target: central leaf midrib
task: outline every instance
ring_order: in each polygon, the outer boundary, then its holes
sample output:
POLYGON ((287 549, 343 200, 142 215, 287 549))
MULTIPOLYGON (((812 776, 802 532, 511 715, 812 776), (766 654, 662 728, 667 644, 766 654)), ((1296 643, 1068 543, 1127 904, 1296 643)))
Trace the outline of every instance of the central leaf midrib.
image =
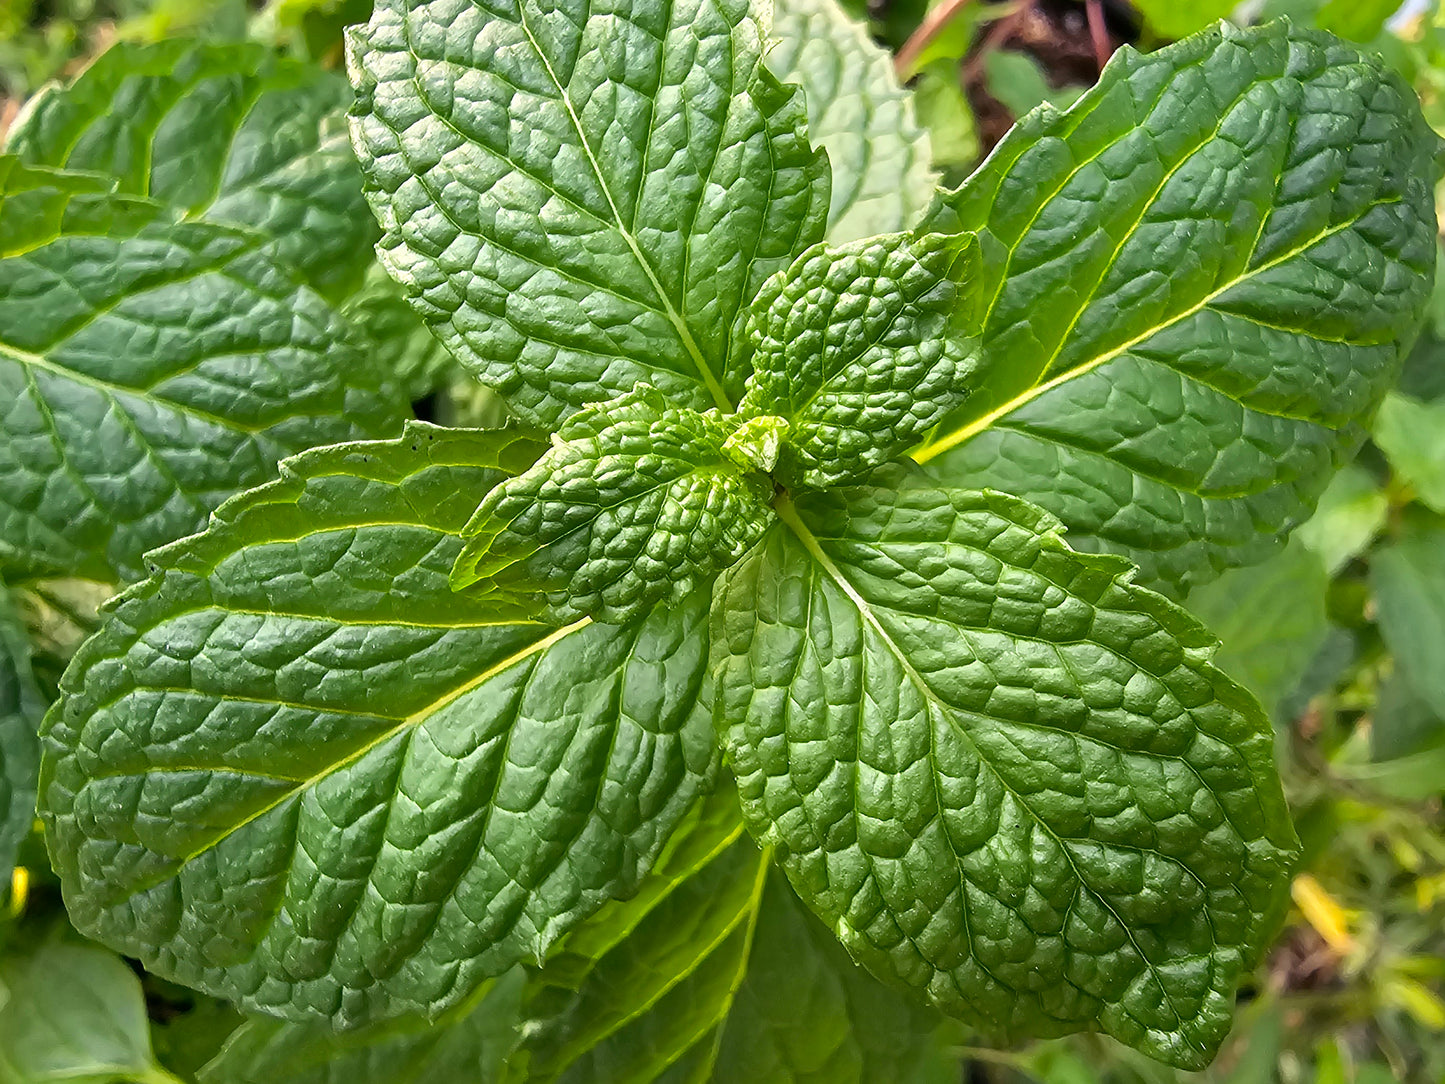
MULTIPOLYGON (((816 537, 802 521, 791 502, 785 499, 777 502, 778 514, 809 554, 857 609, 862 619, 879 637, 919 692, 946 718, 951 718, 955 710, 939 698, 884 627, 868 603, 822 548, 816 537)), ((977 745, 965 728, 955 725, 953 729, 974 751, 979 760, 1028 815, 1059 847, 1081 889, 1086 889, 1107 910, 1127 936, 1135 952, 1161 989, 1176 1021, 1176 1027, 1182 1034, 1187 1021, 1174 1004, 1163 975, 1138 943, 1133 931, 1122 919, 1109 901, 1083 876, 1068 845, 1034 809, 1030 803, 1014 790, 977 745)))
MULTIPOLYGON (((656 294, 664 314, 668 318, 693 361, 709 393, 718 407, 725 413, 733 413, 734 406, 717 377, 705 359, 682 315, 675 308, 652 266, 629 229, 625 226, 623 217, 565 88, 557 76, 547 56, 528 25, 525 6, 524 2, 518 6, 518 24, 558 93, 558 99, 565 110, 612 215, 617 231, 631 251, 656 294)), ((659 48, 666 55, 666 41, 659 48)))

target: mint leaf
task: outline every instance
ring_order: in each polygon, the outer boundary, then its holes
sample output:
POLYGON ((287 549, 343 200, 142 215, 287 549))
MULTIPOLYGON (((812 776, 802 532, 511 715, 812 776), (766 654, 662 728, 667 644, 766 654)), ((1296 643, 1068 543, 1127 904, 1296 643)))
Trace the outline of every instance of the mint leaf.
POLYGON ((68 85, 48 85, 29 100, 7 135, 6 149, 29 164, 101 172, 115 177, 122 193, 146 196, 187 213, 258 229, 272 238, 271 254, 327 294, 346 288, 370 259, 376 232, 365 205, 359 170, 349 145, 343 114, 353 95, 340 76, 279 56, 263 45, 241 42, 211 43, 171 39, 153 44, 119 42, 98 57, 68 85))
POLYGON ((965 397, 975 377, 977 343, 968 283, 978 274, 978 248, 973 236, 913 235, 902 232, 834 248, 822 243, 804 253, 791 267, 768 280, 752 303, 748 324, 753 369, 739 414, 782 418, 788 425, 778 475, 783 484, 822 487, 856 480, 908 449, 965 397))
POLYGON ((769 873, 769 860, 744 838, 734 795, 722 792, 709 798, 632 900, 611 903, 574 933, 529 984, 524 1004, 526 1041, 509 1064, 508 1082, 706 1080, 720 1082, 776 1081, 780 1084, 831 1084, 903 1079, 917 1056, 932 1015, 908 1005, 856 968, 830 934, 805 913, 782 879, 769 873))
POLYGON ((404 387, 408 398, 414 402, 445 387, 452 381, 464 382, 467 387, 482 390, 469 375, 463 372, 454 358, 418 317, 397 286, 377 263, 372 262, 361 287, 341 304, 342 316, 370 342, 377 365, 404 387))
POLYGON ((1379 630, 1395 660, 1399 675, 1417 698, 1423 701, 1436 716, 1445 720, 1445 671, 1440 664, 1445 646, 1445 526, 1436 517, 1412 516, 1406 520, 1399 536, 1373 553, 1370 568, 1370 581, 1375 597, 1379 630))
POLYGON ((937 178, 932 169, 929 136, 916 119, 912 92, 899 85, 890 53, 874 41, 866 26, 846 12, 836 0, 784 0, 774 5, 772 36, 778 41, 767 53, 766 64, 782 82, 800 84, 805 94, 810 138, 826 150, 832 167, 832 196, 826 237, 836 244, 911 228, 933 196, 937 178))
POLYGON ((8 951, 0 960, 0 996, 0 1019, 0 1077, 8 1084, 56 1084, 133 1080, 159 1084, 181 1084, 156 1064, 152 1053, 145 1001, 139 980, 124 960, 98 947, 48 940, 27 951, 8 951))
POLYGON ((0 901, 7 895, 18 847, 30 832, 35 820, 36 779, 39 760, 37 733, 44 705, 30 668, 30 654, 27 635, 4 584, 0 581, 0 901))
POLYGON ((1398 393, 1387 395, 1374 421, 1372 435, 1400 480, 1409 486, 1417 499, 1437 512, 1445 513, 1445 399, 1425 403, 1398 393))
POLYGON ((1256 565, 1229 570, 1219 578, 1189 593, 1187 606, 1222 642, 1214 663, 1252 691, 1282 725, 1293 721, 1280 713, 1283 701, 1297 689, 1331 628, 1326 609, 1329 578, 1321 558, 1296 535, 1279 553, 1256 565))
POLYGON ((683 407, 732 406, 721 375, 742 347, 736 318, 763 279, 821 236, 828 205, 827 156, 808 147, 801 93, 780 85, 761 63, 764 30, 744 0, 631 0, 603 10, 570 0, 560 6, 529 0, 481 5, 453 0, 381 0, 368 26, 351 31, 348 56, 354 86, 353 139, 383 231, 381 259, 453 355, 503 395, 521 419, 551 427, 585 403, 612 398, 645 381, 683 407))
POLYGON ((41 811, 72 919, 83 932, 141 960, 152 971, 257 1011, 348 1026, 372 1017, 441 1012, 465 999, 481 980, 532 959, 611 896, 632 891, 713 769, 708 713, 694 710, 706 669, 705 593, 625 629, 582 621, 560 629, 511 614, 485 595, 452 592, 446 581, 474 495, 534 460, 546 442, 525 432, 444 430, 416 424, 399 440, 321 448, 283 463, 281 480, 228 501, 206 532, 150 554, 155 574, 109 603, 105 626, 78 651, 45 727, 41 811))
POLYGON ((661 392, 646 386, 620 400, 583 410, 564 426, 553 445, 529 471, 502 482, 486 496, 463 533, 467 540, 451 579, 460 588, 484 579, 506 590, 543 593, 555 616, 564 622, 585 614, 621 624, 641 617, 663 600, 681 601, 742 555, 770 524, 773 484, 764 474, 738 466, 724 449, 731 430, 716 414, 669 408, 661 392))
POLYGON ((523 978, 520 968, 494 982, 482 985, 470 998, 435 1019, 414 1016, 339 1033, 325 1024, 306 1024, 260 1017, 249 1018, 230 1038, 223 1049, 199 1074, 201 1084, 393 1084, 493 1084, 500 1079, 503 1061, 516 1046, 523 978))
POLYGON ((988 485, 1030 499, 1061 517, 1079 548, 1111 550, 1131 557, 1151 580, 1178 594, 1229 567, 1262 559, 1309 513, 1333 470, 1359 446, 1365 421, 1392 381, 1429 298, 1434 262, 1433 157, 1439 141, 1424 125, 1415 96, 1396 75, 1333 39, 1279 22, 1245 30, 1223 26, 1147 56, 1121 49, 1093 88, 1066 113, 1044 110, 1025 117, 960 191, 943 197, 926 222, 930 229, 977 231, 982 246, 984 275, 983 384, 919 456, 941 480, 988 485))
POLYGON ((398 391, 372 367, 332 308, 270 260, 263 236, 203 221, 182 221, 152 201, 111 193, 102 177, 24 167, 11 158, 0 158, 0 565, 23 576, 50 571, 104 580, 137 578, 146 550, 202 528, 212 508, 239 489, 266 480, 280 458, 310 445, 394 431, 407 408, 398 391))
POLYGON ((1057 521, 1020 500, 993 492, 860 488, 817 494, 778 507, 782 521, 720 584, 713 622, 720 713, 749 828, 777 854, 793 885, 860 962, 888 981, 922 991, 938 1006, 1006 1039, 1101 1029, 1177 1067, 1204 1067, 1229 1029, 1233 990, 1282 917, 1295 839, 1274 765, 1270 725, 1254 700, 1208 662, 1215 641, 1190 616, 1160 596, 1128 583, 1129 566, 1121 557, 1077 554, 1061 542, 1057 521))

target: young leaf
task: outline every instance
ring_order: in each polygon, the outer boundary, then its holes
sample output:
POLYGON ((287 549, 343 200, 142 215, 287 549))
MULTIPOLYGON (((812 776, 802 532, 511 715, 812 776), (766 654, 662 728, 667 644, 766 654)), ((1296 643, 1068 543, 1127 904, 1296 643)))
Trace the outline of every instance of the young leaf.
POLYGON ((1232 991, 1282 916, 1295 839, 1274 765, 1270 724, 1251 697, 1208 663, 1215 642, 1199 624, 1164 598, 1128 583, 1129 564, 1115 556, 1077 554, 1063 544, 1053 518, 1018 499, 990 492, 861 488, 812 495, 778 508, 783 522, 724 577, 714 612, 719 710, 750 829, 777 853, 794 886, 864 966, 890 981, 919 989, 940 1007, 1006 1038, 1058 1034, 1097 1027, 1175 1066, 1206 1066, 1229 1027, 1232 991))
POLYGON ((960 191, 942 197, 926 221, 929 229, 976 231, 984 247, 983 385, 918 456, 940 479, 992 486, 1035 501, 1068 523, 1077 546, 1124 553, 1161 586, 1180 593, 1226 568, 1263 558, 1309 512, 1330 475, 1358 446, 1364 422, 1392 380, 1429 297, 1434 263, 1433 157, 1440 142, 1424 125, 1415 96, 1395 75, 1333 39, 1280 22, 1245 30, 1222 26, 1146 56, 1121 49, 1092 89, 1064 114, 1045 109, 1025 117, 960 191))
POLYGON ((325 293, 349 285, 369 260, 377 231, 366 210, 359 169, 351 152, 342 115, 352 95, 341 77, 282 57, 258 43, 171 40, 148 45, 121 41, 102 54, 68 85, 48 85, 29 100, 7 135, 6 149, 29 164, 101 172, 115 177, 122 193, 146 196, 194 216, 251 227, 273 238, 272 254, 325 293))
POLYGON ((339 1033, 326 1024, 308 1024, 258 1017, 247 1020, 199 1074, 200 1084, 396 1084, 497 1084, 504 1061, 515 1049, 524 976, 519 967, 493 983, 483 984, 470 998, 435 1019, 414 1016, 339 1033))
POLYGON ((583 404, 613 397, 647 381, 679 406, 731 408, 721 380, 730 356, 742 350, 734 324, 761 281, 822 235, 828 204, 828 160, 808 147, 801 93, 782 86, 760 63, 764 31, 745 0, 629 0, 602 10, 576 0, 555 4, 529 0, 380 0, 368 27, 351 30, 348 58, 356 95, 352 135, 384 234, 380 250, 384 263, 453 354, 499 392, 523 420, 551 427, 583 404))
POLYGON ((836 0, 782 0, 774 6, 772 36, 778 40, 765 59, 769 68, 782 82, 802 85, 808 112, 808 129, 812 140, 826 150, 832 167, 832 194, 827 237, 835 245, 912 227, 934 194, 936 175, 932 172, 929 136, 915 118, 912 93, 899 85, 890 54, 873 40, 866 26, 843 10, 836 0))
POLYGON ((279 458, 314 444, 394 431, 407 408, 398 391, 372 368, 335 312, 313 291, 298 284, 265 254, 262 236, 202 221, 182 221, 152 201, 112 193, 102 177, 24 167, 11 158, 0 158, 0 566, 24 574, 52 571, 104 580, 139 577, 145 551, 202 528, 211 509, 238 490, 268 478, 279 458))
POLYGON ((632 891, 713 769, 711 722, 695 705, 706 669, 705 593, 624 629, 584 621, 560 629, 511 615, 492 598, 452 591, 446 581, 474 495, 534 460, 546 442, 516 431, 458 431, 413 425, 401 440, 321 448, 285 462, 281 480, 228 501, 206 532, 150 554, 156 575, 110 602, 105 626, 80 649, 45 725, 41 811, 72 919, 82 931, 142 960, 149 969, 256 1011, 347 1026, 375 1016, 441 1012, 519 961, 539 958, 551 943, 610 896, 632 891))
POLYGON ((155 1063, 151 1049, 146 1007, 139 980, 123 960, 97 947, 48 940, 34 949, 0 958, 0 991, 9 996, 0 999, 0 1079, 9 1084, 56 1084, 132 1080, 155 1084, 181 1084, 155 1063))
POLYGON ((905 1079, 909 1065, 917 1060, 932 1014, 910 1005, 857 969, 827 931, 802 909, 784 881, 769 872, 769 861, 745 839, 733 794, 713 795, 633 900, 612 903, 576 931, 529 984, 524 1005, 526 1041, 509 1064, 508 1082, 709 1080, 722 1084, 768 1081, 780 1084, 858 1084, 905 1079))
POLYGON ((4 586, 0 582, 0 901, 7 896, 18 845, 30 832, 35 819, 36 776, 39 760, 37 733, 44 705, 30 669, 30 653, 25 630, 4 586))
POLYGON ((487 495, 463 533, 468 540, 453 571, 452 584, 461 588, 485 579, 505 590, 542 592, 559 621, 585 615, 622 624, 643 616, 662 600, 681 601, 742 555, 770 524, 773 485, 767 476, 729 458, 729 426, 715 414, 669 408, 661 393, 646 386, 616 401, 585 409, 564 425, 552 447, 525 473, 502 482, 487 495))
POLYGON ((978 246, 972 235, 915 235, 904 233, 873 238, 837 248, 821 244, 804 253, 793 265, 766 282, 752 304, 748 323, 753 372, 738 412, 744 416, 780 418, 788 426, 777 475, 784 484, 822 487, 856 480, 908 449, 964 399, 976 377, 976 325, 969 300, 969 282, 978 276, 978 246))

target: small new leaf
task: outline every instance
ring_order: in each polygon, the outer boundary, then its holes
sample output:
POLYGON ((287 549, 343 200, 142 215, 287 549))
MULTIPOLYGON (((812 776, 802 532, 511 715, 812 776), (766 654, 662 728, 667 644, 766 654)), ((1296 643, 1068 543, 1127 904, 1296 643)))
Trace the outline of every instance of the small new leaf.
POLYGON ((938 1006, 1002 1037, 1054 1035, 1096 1027, 1175 1066, 1206 1066, 1229 1029, 1233 991, 1283 916, 1295 838, 1274 764, 1271 726, 1256 701, 1208 662, 1215 643, 1203 627, 1167 599, 1129 583, 1130 565, 1117 556, 1077 554, 1064 544, 1052 517, 1015 498, 989 492, 859 487, 812 494, 778 507, 782 522, 725 576, 714 607, 713 644, 719 658, 717 711, 751 831, 777 853, 794 886, 864 965, 884 979, 922 991, 938 1006))
POLYGON ((453 571, 452 584, 459 589, 484 580, 507 592, 543 593, 555 618, 566 621, 583 615, 622 624, 644 615, 663 599, 681 600, 741 555, 771 523, 772 482, 755 468, 742 467, 726 449, 731 426, 715 414, 668 407, 662 393, 645 385, 615 402, 584 410, 563 427, 552 446, 530 470, 501 483, 486 496, 463 534, 469 539, 453 571))
POLYGON ((784 485, 822 487, 856 481, 915 444, 966 397, 976 364, 976 331, 968 284, 978 270, 978 246, 972 235, 898 233, 840 246, 816 245, 764 285, 751 305, 748 330, 753 349, 752 372, 739 411, 742 416, 778 416, 789 427, 776 476, 784 485))

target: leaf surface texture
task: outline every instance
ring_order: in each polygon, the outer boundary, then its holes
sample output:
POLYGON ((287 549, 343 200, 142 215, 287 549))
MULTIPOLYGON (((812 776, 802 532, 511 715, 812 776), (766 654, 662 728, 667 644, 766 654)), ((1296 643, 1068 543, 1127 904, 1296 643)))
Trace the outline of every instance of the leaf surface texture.
POLYGON ((712 770, 710 721, 694 707, 705 674, 705 597, 626 628, 580 622, 558 629, 510 613, 492 597, 451 591, 447 581, 473 495, 533 461, 545 443, 521 432, 438 429, 417 424, 400 440, 323 448, 286 462, 281 480, 228 502, 207 532, 152 554, 156 574, 110 603, 105 628, 81 649, 46 725, 42 810, 72 919, 84 932, 142 960, 151 970, 258 1011, 348 1026, 375 1017, 443 1011, 521 960, 537 960, 551 942, 610 897, 633 889, 712 770))
POLYGON ((1074 553, 1059 540, 1057 522, 1028 504, 997 493, 859 488, 812 496, 780 511, 783 522, 725 577, 713 623, 722 720, 749 827, 777 855, 794 886, 862 963, 886 980, 923 991, 938 1006, 999 1037, 1059 1034, 1096 1027, 1174 1066, 1206 1065, 1229 1028, 1233 990, 1281 919, 1295 839, 1275 770, 1269 722, 1251 697, 1208 663, 1215 641, 1167 599, 1127 583, 1128 564, 1117 557, 1074 553))
POLYGON ((1398 77, 1335 39, 1278 22, 1245 30, 1221 26, 1144 57, 1123 48, 1090 91, 1064 114, 1047 108, 1027 115, 961 190, 939 200, 926 226, 978 231, 986 277, 983 369, 990 378, 919 456, 943 481, 990 485, 1038 503, 1064 520, 1077 547, 1123 552, 1153 581, 1178 594, 1228 567, 1261 559, 1310 511, 1331 474, 1359 446, 1365 421, 1392 381, 1429 298, 1434 262, 1433 158, 1439 141, 1424 125, 1414 94, 1398 77))

